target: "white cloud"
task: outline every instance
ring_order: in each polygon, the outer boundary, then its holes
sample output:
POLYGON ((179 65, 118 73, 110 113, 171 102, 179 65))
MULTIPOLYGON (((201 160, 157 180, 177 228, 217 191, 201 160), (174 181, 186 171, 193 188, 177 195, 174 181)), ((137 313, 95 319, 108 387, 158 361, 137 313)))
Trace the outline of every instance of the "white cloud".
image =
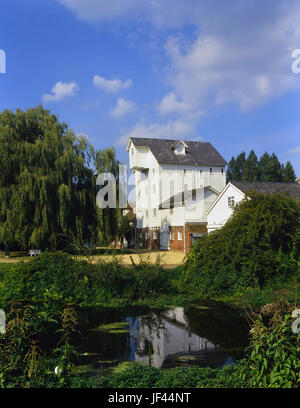
POLYGON ((134 103, 128 100, 122 99, 124 98, 119 98, 116 105, 114 109, 112 109, 109 113, 109 115, 118 119, 126 115, 135 111, 136 111, 136 108, 134 103))
POLYGON ((72 11, 80 19, 93 23, 99 21, 115 19, 122 19, 142 20, 153 23, 159 26, 176 26, 180 25, 185 21, 195 21, 201 14, 202 7, 199 7, 199 0, 169 0, 148 0, 146 1, 136 0, 57 0, 63 5, 72 11))
POLYGON ((286 154, 300 154, 300 146, 298 146, 286 152, 286 154))
MULTIPOLYGON (((170 61, 167 79, 173 89, 160 106, 161 113, 180 112, 188 107, 192 110, 197 111, 228 103, 234 103, 244 110, 255 108, 287 92, 300 89, 299 77, 291 72, 291 51, 300 47, 300 5, 298 0, 281 0, 260 2, 260 0, 244 1, 229 0, 225 2, 216 2, 209 0, 153 0, 149 1, 131 0, 58 0, 64 5, 74 12, 80 18, 91 22, 116 19, 120 22, 130 20, 139 24, 149 22, 164 29, 175 26, 179 27, 192 23, 197 29, 196 34, 185 37, 185 43, 181 43, 176 36, 167 42, 166 49, 170 61)), ((97 85, 112 92, 124 88, 124 84, 119 80, 108 81, 100 77, 96 81, 97 85)))
POLYGON ((154 138, 169 139, 176 139, 187 138, 191 140, 195 137, 196 129, 195 122, 190 121, 178 120, 171 120, 166 123, 156 123, 148 125, 142 124, 144 123, 137 124, 128 131, 123 131, 120 137, 117 142, 118 145, 126 145, 130 137, 154 138))
POLYGON ((178 101, 174 93, 169 93, 161 101, 158 109, 161 114, 164 115, 172 113, 184 113, 190 110, 190 106, 187 104, 183 102, 178 101))
POLYGON ((45 94, 41 97, 45 103, 47 102, 56 101, 60 101, 66 98, 67 97, 74 96, 75 94, 78 90, 79 89, 77 84, 75 83, 77 82, 65 83, 59 80, 51 90, 52 94, 45 94))
MULTIPOLYGON (((291 66, 290 51, 293 44, 300 40, 300 30, 288 31, 290 20, 287 16, 276 24, 258 29, 254 37, 239 41, 232 37, 225 37, 217 35, 206 35, 200 34, 192 44, 182 46, 177 38, 170 38, 166 45, 166 51, 170 58, 172 72, 168 79, 183 102, 195 108, 208 107, 233 102, 237 104, 241 109, 246 110, 262 105, 271 99, 293 90, 300 89, 300 82, 298 77, 291 72, 291 66)), ((300 19, 300 6, 297 14, 300 19)))
POLYGON ((114 79, 110 80, 100 76, 96 75, 95 75, 93 79, 93 82, 96 87, 103 89, 108 92, 113 93, 118 92, 123 89, 125 89, 131 86, 132 85, 132 81, 130 79, 123 82, 119 79, 114 79))

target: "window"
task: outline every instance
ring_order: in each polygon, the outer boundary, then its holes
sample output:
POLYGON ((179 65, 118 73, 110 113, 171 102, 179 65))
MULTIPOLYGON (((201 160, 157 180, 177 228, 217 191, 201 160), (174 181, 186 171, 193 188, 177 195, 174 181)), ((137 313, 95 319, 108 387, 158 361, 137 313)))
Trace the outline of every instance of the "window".
POLYGON ((157 231, 154 231, 153 234, 153 239, 156 240, 157 240, 157 231))
POLYGON ((184 171, 184 175, 186 175, 186 169, 182 170, 184 171))
POLYGON ((200 174, 202 174, 202 169, 200 169, 200 174))
POLYGON ((171 231, 170 234, 170 240, 174 240, 174 231, 171 231))
POLYGON ((141 194, 139 189, 138 191, 138 196, 139 200, 141 198, 141 194))
POLYGON ((221 171, 222 175, 224 173, 224 169, 222 167, 221 171))
POLYGON ((228 206, 229 208, 233 208, 235 203, 234 201, 234 197, 232 196, 230 197, 228 197, 228 206))
POLYGON ((181 241, 182 239, 182 232, 178 231, 178 240, 181 241))
POLYGON ((145 232, 145 239, 148 240, 149 238, 149 236, 148 232, 145 232))
POLYGON ((212 173, 212 168, 210 168, 210 173, 212 173))
POLYGON ((155 218, 157 214, 157 210, 155 209, 153 209, 153 215, 155 218))
POLYGON ((132 147, 131 151, 131 155, 135 154, 134 153, 134 149, 132 147))

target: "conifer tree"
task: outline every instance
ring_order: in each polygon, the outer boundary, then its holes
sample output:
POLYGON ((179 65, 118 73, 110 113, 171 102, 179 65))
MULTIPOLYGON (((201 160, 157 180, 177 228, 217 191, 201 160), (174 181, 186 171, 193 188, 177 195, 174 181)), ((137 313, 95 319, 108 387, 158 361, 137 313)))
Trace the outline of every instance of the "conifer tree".
POLYGON ((282 181, 285 182, 293 183, 296 182, 296 175, 293 167, 290 161, 288 161, 286 165, 287 166, 283 166, 282 174, 283 173, 282 181))
POLYGON ((265 152, 260 159, 258 167, 259 167, 259 177, 260 181, 273 182, 278 182, 282 181, 282 168, 277 156, 276 156, 274 152, 271 156, 266 152, 265 152))
POLYGON ((245 162, 243 169, 242 175, 242 179, 245 181, 258 181, 258 160, 256 155, 254 151, 252 149, 245 162))

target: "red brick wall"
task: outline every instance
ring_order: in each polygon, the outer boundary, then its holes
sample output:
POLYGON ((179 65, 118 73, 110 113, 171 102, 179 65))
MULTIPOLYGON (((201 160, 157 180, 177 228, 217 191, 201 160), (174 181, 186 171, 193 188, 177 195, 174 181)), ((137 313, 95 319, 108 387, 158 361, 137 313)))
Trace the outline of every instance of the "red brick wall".
POLYGON ((186 224, 185 227, 185 244, 186 252, 190 252, 188 251, 190 250, 192 245, 191 241, 191 237, 193 233, 203 233, 207 234, 207 224, 203 223, 204 224, 186 224))
POLYGON ((170 227, 170 249, 174 251, 184 251, 184 228, 182 227, 177 226, 175 227, 170 227), (182 234, 182 239, 180 240, 178 240, 178 232, 181 232, 182 234), (174 240, 171 240, 171 235, 172 231, 174 234, 174 240))

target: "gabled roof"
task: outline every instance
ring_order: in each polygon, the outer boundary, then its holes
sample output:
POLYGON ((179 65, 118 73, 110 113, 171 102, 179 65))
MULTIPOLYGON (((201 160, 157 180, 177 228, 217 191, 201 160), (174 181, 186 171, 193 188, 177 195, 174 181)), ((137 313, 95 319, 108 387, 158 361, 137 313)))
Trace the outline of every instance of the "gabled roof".
POLYGON ((235 186, 241 191, 246 194, 249 191, 255 191, 259 193, 268 193, 270 194, 279 193, 288 195, 296 201, 300 202, 300 184, 294 183, 272 182, 257 182, 235 181, 230 182, 235 186))
POLYGON ((256 182, 236 181, 232 181, 227 184, 223 190, 209 208, 206 213, 208 215, 228 189, 231 186, 238 190, 242 193, 246 195, 249 191, 255 191, 258 193, 266 193, 270 194, 279 193, 288 195, 291 198, 299 202, 300 204, 300 184, 294 183, 270 182, 256 182))
POLYGON ((217 151, 211 144, 206 142, 184 141, 187 147, 186 154, 178 155, 174 152, 174 144, 178 143, 178 140, 157 139, 147 138, 130 138, 127 148, 128 152, 130 141, 137 147, 148 147, 156 159, 159 163, 178 164, 194 164, 210 166, 224 166, 228 163, 217 151))

